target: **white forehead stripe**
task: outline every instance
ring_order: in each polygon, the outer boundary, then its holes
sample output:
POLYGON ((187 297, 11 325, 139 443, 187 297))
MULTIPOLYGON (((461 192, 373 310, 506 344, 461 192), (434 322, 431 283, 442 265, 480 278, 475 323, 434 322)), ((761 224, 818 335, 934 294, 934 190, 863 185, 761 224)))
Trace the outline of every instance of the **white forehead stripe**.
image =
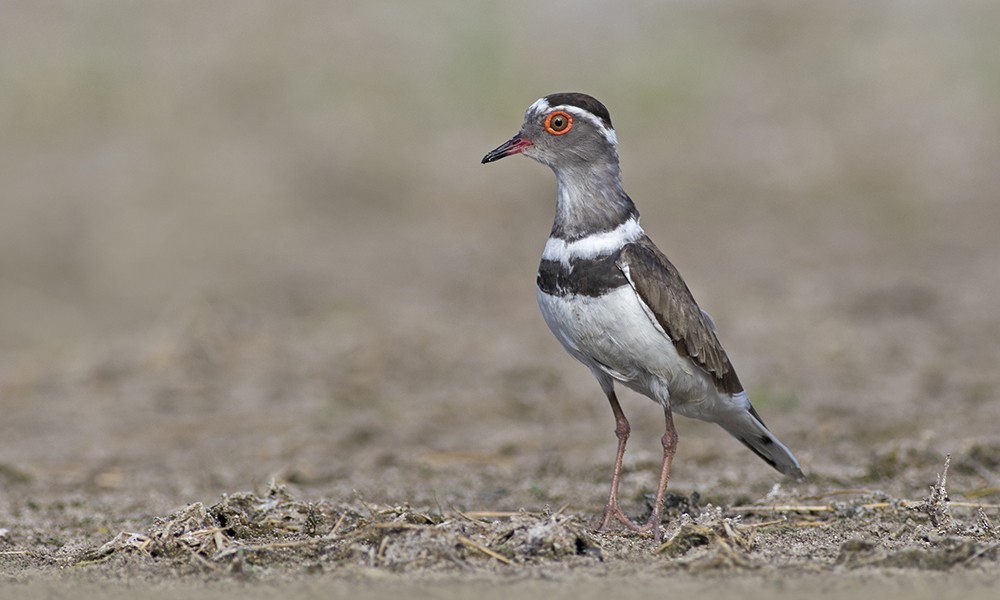
POLYGON ((626 244, 633 242, 642 236, 644 232, 639 223, 638 218, 632 217, 614 229, 609 231, 593 234, 575 241, 568 242, 564 240, 550 237, 546 243, 542 255, 542 259, 560 262, 568 268, 571 259, 591 259, 612 253, 626 244))
POLYGON ((532 114, 538 114, 547 112, 554 109, 562 110, 577 117, 586 119, 592 123, 605 138, 609 142, 613 145, 617 145, 617 137, 615 131, 611 128, 606 127, 602 120, 592 113, 584 109, 571 105, 564 105, 550 106, 546 98, 544 97, 535 101, 529 108, 526 113, 526 117, 532 114))
POLYGON ((527 112, 528 114, 535 113, 546 112, 549 108, 548 100, 544 97, 535 101, 529 108, 527 112))

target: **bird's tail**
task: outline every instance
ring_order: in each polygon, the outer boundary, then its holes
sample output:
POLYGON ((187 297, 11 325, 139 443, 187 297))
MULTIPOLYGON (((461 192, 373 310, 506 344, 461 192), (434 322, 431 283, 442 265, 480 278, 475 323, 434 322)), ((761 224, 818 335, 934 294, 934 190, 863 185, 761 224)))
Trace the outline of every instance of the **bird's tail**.
POLYGON ((730 413, 726 418, 718 421, 720 425, 766 462, 780 472, 799 481, 805 477, 797 461, 791 453, 768 429, 752 406, 746 410, 730 413))

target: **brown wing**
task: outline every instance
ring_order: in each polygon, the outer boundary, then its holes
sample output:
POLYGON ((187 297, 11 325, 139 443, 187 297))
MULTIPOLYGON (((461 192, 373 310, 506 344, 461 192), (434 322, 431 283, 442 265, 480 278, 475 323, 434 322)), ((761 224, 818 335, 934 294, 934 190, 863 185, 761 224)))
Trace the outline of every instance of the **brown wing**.
POLYGON ((691 293, 675 267, 646 235, 635 242, 625 246, 620 253, 617 264, 641 300, 651 311, 658 322, 671 339, 680 355, 691 359, 713 376, 718 390, 730 395, 744 390, 735 371, 717 337, 712 324, 696 303, 691 293))

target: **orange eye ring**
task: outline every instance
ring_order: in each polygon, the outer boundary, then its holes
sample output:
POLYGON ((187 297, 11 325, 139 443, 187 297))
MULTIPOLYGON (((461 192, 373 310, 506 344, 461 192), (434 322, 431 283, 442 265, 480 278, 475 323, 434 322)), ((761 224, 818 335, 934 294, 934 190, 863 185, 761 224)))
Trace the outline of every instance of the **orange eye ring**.
POLYGON ((573 123, 573 119, 571 115, 563 111, 556 111, 547 115, 543 124, 545 130, 552 135, 562 135, 568 133, 572 127, 573 123))

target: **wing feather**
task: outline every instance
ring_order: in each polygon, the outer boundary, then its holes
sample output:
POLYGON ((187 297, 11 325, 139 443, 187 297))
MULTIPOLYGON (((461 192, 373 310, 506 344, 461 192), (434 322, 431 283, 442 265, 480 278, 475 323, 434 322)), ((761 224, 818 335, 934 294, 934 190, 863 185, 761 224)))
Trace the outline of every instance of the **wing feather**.
POLYGON ((646 235, 634 242, 624 246, 618 257, 617 264, 640 299, 646 306, 669 337, 680 354, 689 358, 712 376, 719 391, 728 394, 740 393, 743 388, 732 365, 715 332, 714 324, 700 308, 675 267, 646 235))

